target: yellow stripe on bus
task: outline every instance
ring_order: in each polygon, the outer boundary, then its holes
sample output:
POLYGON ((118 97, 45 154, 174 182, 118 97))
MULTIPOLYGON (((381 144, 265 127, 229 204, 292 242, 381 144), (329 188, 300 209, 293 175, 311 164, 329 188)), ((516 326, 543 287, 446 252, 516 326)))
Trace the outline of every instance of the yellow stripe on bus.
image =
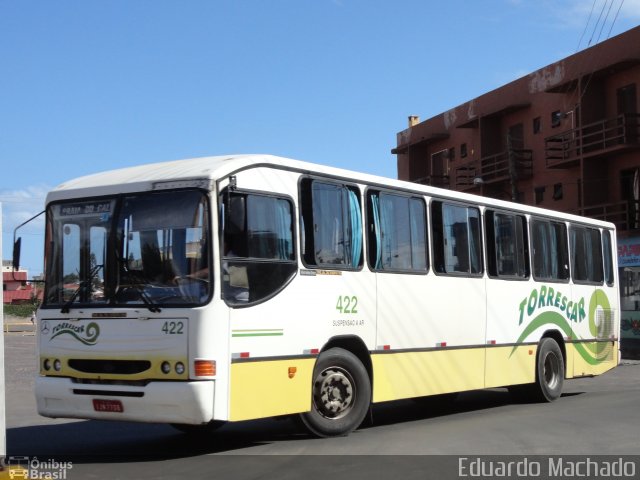
POLYGON ((568 352, 571 350, 573 359, 572 372, 568 369, 568 373, 572 373, 572 376, 578 377, 582 376, 599 375, 617 366, 619 342, 606 342, 585 342, 578 344, 568 343, 566 346, 568 352), (580 348, 576 345, 582 345, 583 352, 585 348, 590 348, 597 353, 598 362, 587 362, 577 349, 580 348))
POLYGON ((311 391, 313 370, 316 359, 312 358, 266 361, 256 361, 235 363, 231 364, 230 407, 229 420, 236 421, 282 415, 309 411, 311 406, 311 391), (290 374, 290 369, 295 369, 294 375, 290 374))
POLYGON ((535 374, 537 350, 538 345, 521 345, 514 349, 512 346, 486 348, 486 363, 485 388, 499 387, 504 386, 531 383, 535 382, 535 374))
POLYGON ((373 403, 413 397, 484 388, 484 365, 485 347, 478 348, 442 350, 422 352, 404 352, 385 354, 372 354, 372 359, 374 375, 373 394, 373 403))
MULTIPOLYGON (((529 383, 535 382, 535 372, 537 345, 521 345, 514 350, 512 346, 451 349, 375 354, 371 355, 374 376, 372 398, 374 403, 414 397, 529 383)), ((310 410, 312 377, 316 358, 244 362, 231 364, 230 420, 235 421, 304 412, 310 410), (289 368, 295 368, 295 375, 289 379, 289 368)), ((601 374, 617 364, 618 344, 612 345, 605 360, 596 365, 590 365, 574 352, 574 344, 566 343, 567 357, 566 361, 567 377, 601 374)))

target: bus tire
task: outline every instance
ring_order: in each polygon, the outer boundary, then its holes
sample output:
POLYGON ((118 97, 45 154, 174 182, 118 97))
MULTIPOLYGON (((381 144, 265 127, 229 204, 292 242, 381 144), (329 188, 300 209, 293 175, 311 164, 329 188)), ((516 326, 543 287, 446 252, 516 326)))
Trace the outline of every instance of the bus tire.
POLYGON ((545 337, 540 342, 536 364, 536 371, 535 394, 537 401, 548 402, 552 402, 561 396, 564 381, 565 369, 562 352, 558 344, 553 338, 545 337))
POLYGON ((311 411, 301 414, 301 420, 311 433, 320 437, 344 436, 359 427, 366 415, 370 405, 371 397, 371 384, 367 370, 358 358, 350 352, 341 348, 332 348, 320 354, 316 362, 313 374, 311 411))
POLYGON ((208 423, 199 425, 187 424, 171 424, 172 427, 176 429, 185 434, 195 436, 204 436, 212 434, 226 423, 225 421, 218 421, 214 420, 208 423))

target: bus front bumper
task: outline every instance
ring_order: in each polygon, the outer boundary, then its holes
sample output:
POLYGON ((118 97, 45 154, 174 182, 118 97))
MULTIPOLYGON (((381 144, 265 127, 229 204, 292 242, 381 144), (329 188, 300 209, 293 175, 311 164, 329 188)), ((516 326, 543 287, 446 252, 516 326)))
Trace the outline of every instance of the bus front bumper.
POLYGON ((35 392, 39 415, 55 418, 73 418, 129 421, 159 423, 202 424, 213 420, 213 410, 215 387, 215 381, 151 382, 144 386, 102 385, 91 385, 75 383, 69 378, 51 377, 37 377, 35 384, 35 392))

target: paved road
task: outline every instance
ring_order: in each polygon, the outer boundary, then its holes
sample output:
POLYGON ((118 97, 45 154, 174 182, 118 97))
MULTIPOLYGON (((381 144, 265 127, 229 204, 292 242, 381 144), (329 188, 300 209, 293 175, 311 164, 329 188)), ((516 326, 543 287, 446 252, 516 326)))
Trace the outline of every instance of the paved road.
POLYGON ((401 455, 585 455, 589 454, 640 455, 640 437, 637 412, 640 405, 640 362, 629 362, 600 377, 567 381, 562 399, 552 404, 514 404, 506 390, 497 389, 464 393, 451 405, 421 405, 412 401, 399 401, 375 406, 368 424, 348 437, 318 440, 307 435, 293 419, 253 421, 227 425, 209 438, 189 438, 168 426, 94 421, 51 420, 37 416, 32 391, 35 371, 34 336, 13 333, 6 336, 7 418, 8 455, 73 462, 74 467, 66 477, 72 480, 90 475, 94 478, 210 478, 213 471, 220 474, 214 478, 290 478, 330 476, 334 478, 385 478, 397 476, 401 470, 405 478, 432 478, 423 472, 441 470, 441 477, 448 477, 456 467, 459 457, 446 457, 437 461, 432 457, 405 457, 401 455))

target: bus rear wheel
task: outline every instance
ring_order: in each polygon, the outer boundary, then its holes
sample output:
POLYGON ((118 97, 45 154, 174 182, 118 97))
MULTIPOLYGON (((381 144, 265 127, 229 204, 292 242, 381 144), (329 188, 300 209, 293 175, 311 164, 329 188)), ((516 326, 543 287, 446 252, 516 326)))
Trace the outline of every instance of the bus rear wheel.
POLYGON ((355 355, 348 351, 340 348, 331 348, 319 356, 313 372, 312 397, 311 411, 301 414, 302 422, 311 433, 321 437, 326 437, 346 435, 358 427, 362 422, 370 406, 371 392, 371 384, 367 371, 362 363, 355 355))
POLYGON ((546 337, 541 340, 537 359, 536 380, 536 396, 539 401, 552 402, 561 396, 563 386, 565 370, 562 352, 558 344, 553 338, 546 337))
POLYGON ((558 344, 553 338, 545 337, 540 342, 536 361, 535 384, 519 385, 509 387, 509 391, 516 400, 522 402, 532 401, 543 402, 552 402, 561 396, 564 381, 565 369, 562 352, 558 344))

